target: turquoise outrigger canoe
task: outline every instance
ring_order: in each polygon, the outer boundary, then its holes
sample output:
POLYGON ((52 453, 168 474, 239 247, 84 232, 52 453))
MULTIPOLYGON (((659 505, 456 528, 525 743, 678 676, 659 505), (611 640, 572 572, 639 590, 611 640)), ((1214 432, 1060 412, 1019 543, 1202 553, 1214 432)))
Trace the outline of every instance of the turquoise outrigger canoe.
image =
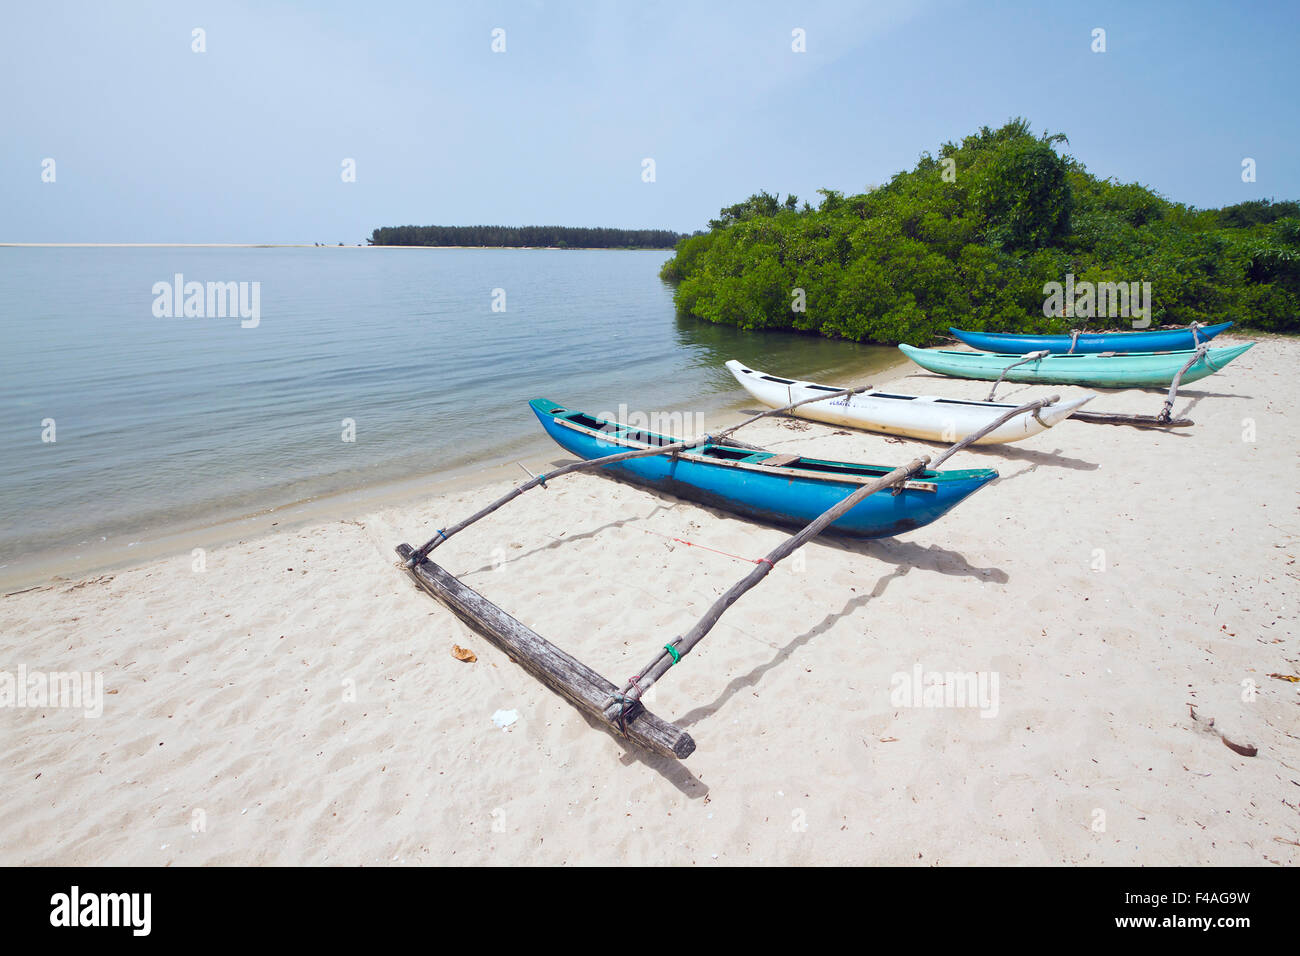
MULTIPOLYGON (((1035 384, 1063 384, 1118 388, 1141 387, 1167 387, 1183 366, 1196 354, 1196 350, 1150 353, 1048 355, 1007 370, 1026 357, 1022 354, 994 353, 939 349, 921 349, 901 343, 898 348, 915 363, 932 372, 968 379, 996 380, 1005 373, 1004 381, 1035 384)), ((1239 346, 1210 349, 1183 374, 1181 384, 1186 385, 1216 372, 1251 348, 1254 342, 1239 346)))
POLYGON ((949 329, 952 335, 962 342, 976 349, 1002 354, 1015 353, 1025 354, 1030 352, 1044 350, 1054 353, 1091 354, 1114 351, 1120 353, 1192 350, 1235 324, 1231 321, 1215 325, 1166 330, 1105 333, 1081 333, 1075 343, 1070 335, 995 333, 949 329))
MULTIPOLYGON (((887 475, 893 468, 797 457, 723 443, 708 443, 679 453, 630 459, 603 466, 603 470, 619 478, 723 510, 774 524, 803 527, 865 484, 887 475)), ((931 523, 999 475, 992 469, 920 471, 896 493, 887 489, 868 496, 830 525, 827 530, 862 539, 894 536, 931 523)), ((529 402, 544 429, 562 447, 585 461, 629 450, 676 443, 679 439, 629 427, 572 410, 542 397, 529 402)))

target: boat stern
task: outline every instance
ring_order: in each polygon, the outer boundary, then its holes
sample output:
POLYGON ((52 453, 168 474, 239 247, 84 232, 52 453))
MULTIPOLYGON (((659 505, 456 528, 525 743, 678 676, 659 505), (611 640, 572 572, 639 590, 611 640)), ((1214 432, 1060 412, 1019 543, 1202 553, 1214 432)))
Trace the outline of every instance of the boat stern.
MULTIPOLYGON (((958 469, 935 472, 927 471, 916 477, 916 482, 933 483, 933 492, 905 490, 904 494, 934 496, 933 503, 926 507, 919 508, 911 514, 908 529, 897 528, 891 532, 895 534, 921 527, 936 521, 972 495, 997 479, 1000 474, 994 469, 958 469)), ((886 496, 890 492, 880 492, 886 496)))
POLYGON ((974 469, 948 469, 937 472, 926 472, 924 476, 915 479, 919 481, 933 481, 940 486, 949 485, 956 496, 954 504, 960 501, 994 481, 1000 476, 996 469, 986 468, 974 469))
POLYGON ((1212 373, 1220 370, 1252 348, 1257 343, 1251 342, 1238 346, 1233 346, 1214 348, 1208 350, 1203 361, 1212 373))

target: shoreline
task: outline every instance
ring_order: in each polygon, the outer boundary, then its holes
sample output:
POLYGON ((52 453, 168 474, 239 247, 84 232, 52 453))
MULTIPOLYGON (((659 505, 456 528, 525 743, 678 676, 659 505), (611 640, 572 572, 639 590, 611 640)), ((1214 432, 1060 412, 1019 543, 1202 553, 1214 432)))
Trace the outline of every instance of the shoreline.
MULTIPOLYGON (((21 566, 0 568, 0 595, 4 597, 97 575, 130 570, 156 561, 175 558, 195 548, 208 550, 272 533, 273 527, 292 532, 315 522, 352 520, 378 507, 407 505, 427 496, 438 497, 465 489, 481 487, 505 480, 510 470, 519 471, 513 458, 486 465, 472 465, 452 470, 372 484, 231 516, 120 535, 120 539, 140 538, 126 546, 116 543, 88 547, 71 559, 61 552, 48 552, 22 562, 21 566)), ((540 464, 539 455, 521 456, 525 465, 540 464)))
MULTIPOLYGON (((557 459, 572 458, 539 429, 508 454, 490 460, 467 463, 449 469, 370 483, 330 493, 192 521, 184 520, 117 533, 109 542, 89 542, 71 549, 62 547, 34 554, 24 554, 0 566, 0 598, 46 586, 134 568, 154 560, 175 557, 196 548, 208 549, 269 533, 271 529, 294 530, 318 520, 354 520, 369 511, 382 507, 409 505, 422 498, 436 499, 463 490, 489 487, 521 474, 517 460, 534 472, 557 459), (80 552, 69 558, 70 549, 80 552)), ((754 403, 738 386, 735 393, 717 393, 701 411, 709 427, 716 427, 720 416, 754 403)), ((906 361, 875 377, 881 380, 906 371, 906 361)))
MULTIPOLYGON (((1294 865, 1300 862, 1295 806, 1297 685, 1276 677, 1300 672, 1295 604, 1300 527, 1292 499, 1300 423, 1292 417, 1300 339, 1265 337, 1222 373, 1181 390, 1177 411, 1195 419, 1193 428, 1162 432, 1067 422, 1019 444, 969 447, 952 467, 997 467, 1001 477, 935 524, 882 541, 814 540, 730 609, 702 646, 653 689, 652 711, 690 731, 700 747, 685 763, 650 757, 601 730, 396 571, 394 546, 466 515, 525 478, 509 473, 341 519, 278 525, 212 549, 199 570, 185 553, 0 599, 0 668, 103 674, 102 716, 56 707, 0 707, 7 754, 0 862, 12 865, 790 864, 1294 865), (984 675, 997 700, 943 706, 898 699, 897 684, 919 674, 984 675), (1207 461, 1232 495, 1205 495, 1207 461), (1218 735, 1258 748, 1254 757, 1226 747, 1218 735)), ((622 679, 668 636, 681 633, 789 533, 588 473, 534 491, 438 549, 438 563, 504 610, 610 679, 622 679)), ((935 445, 774 417, 755 424, 745 440, 778 450, 842 460, 902 461, 935 445)), ((938 378, 906 366, 896 389, 971 399, 988 383, 938 378)), ((1162 399, 1155 389, 1099 392, 1097 411, 1154 411, 1162 399)), ((1004 401, 1034 395, 1036 386, 1009 384, 1004 401)))
MULTIPOLYGON (((435 500, 461 492, 490 488, 522 475, 518 462, 533 472, 557 461, 573 458, 539 430, 508 454, 488 460, 466 463, 444 470, 394 478, 257 508, 152 526, 143 525, 134 531, 117 533, 111 541, 25 554, 0 566, 0 598, 108 573, 129 570, 157 560, 175 558, 196 548, 210 549, 272 533, 272 529, 297 530, 316 521, 353 521, 376 509, 413 505, 419 499, 435 500), (81 551, 69 559, 69 550, 81 551)), ((712 402, 701 410, 709 429, 732 423, 741 408, 765 408, 737 386, 733 392, 711 394, 712 402), (724 422, 719 418, 724 414, 733 416, 724 422)), ((913 363, 900 355, 898 362, 886 369, 846 378, 842 384, 851 385, 868 378, 880 385, 921 372, 913 363)), ((1034 386, 1012 386, 1004 383, 999 392, 1005 393, 1034 386)), ((932 452, 936 446, 920 442, 917 446, 932 452)), ((1116 391, 1102 389, 1101 396, 1116 391)))

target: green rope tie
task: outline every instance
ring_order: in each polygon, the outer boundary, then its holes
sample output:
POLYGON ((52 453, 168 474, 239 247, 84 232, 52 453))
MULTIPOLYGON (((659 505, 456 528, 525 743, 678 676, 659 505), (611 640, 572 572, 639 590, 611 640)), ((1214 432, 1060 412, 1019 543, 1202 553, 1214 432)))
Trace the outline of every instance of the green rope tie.
POLYGON ((681 658, 680 652, 671 644, 664 645, 664 649, 668 651, 670 655, 673 659, 673 663, 676 664, 680 662, 681 658))

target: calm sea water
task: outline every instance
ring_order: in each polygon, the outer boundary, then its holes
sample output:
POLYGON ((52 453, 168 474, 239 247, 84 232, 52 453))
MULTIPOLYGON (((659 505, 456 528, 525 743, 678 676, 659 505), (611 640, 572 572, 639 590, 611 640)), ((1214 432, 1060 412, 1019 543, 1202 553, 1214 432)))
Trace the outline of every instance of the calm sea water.
POLYGON ((0 565, 94 541, 140 537, 382 482, 506 460, 544 438, 525 402, 539 395, 595 412, 618 409, 705 411, 744 397, 721 363, 732 357, 781 373, 826 378, 865 373, 896 363, 897 351, 784 334, 754 334, 674 317, 670 288, 657 275, 667 252, 419 249, 0 248, 0 565), (187 282, 260 282, 260 324, 243 329, 239 318, 156 318, 153 286, 180 273, 187 282), (493 311, 494 290, 504 290, 505 312, 493 311), (355 423, 355 441, 343 441, 346 418, 355 423))

